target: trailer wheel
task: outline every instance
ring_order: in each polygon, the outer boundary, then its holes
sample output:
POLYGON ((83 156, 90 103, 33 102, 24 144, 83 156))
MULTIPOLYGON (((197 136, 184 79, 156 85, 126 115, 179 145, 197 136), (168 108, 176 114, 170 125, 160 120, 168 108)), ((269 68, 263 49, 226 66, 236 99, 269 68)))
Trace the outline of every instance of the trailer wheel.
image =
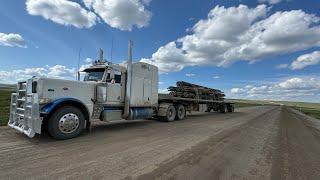
POLYGON ((50 118, 48 122, 48 131, 49 133, 53 138, 61 140, 73 138, 79 135, 84 128, 85 120, 83 113, 77 108, 70 106, 65 106, 60 108, 50 117, 50 118))
POLYGON ((227 108, 225 104, 221 105, 220 104, 219 111, 221 113, 226 113, 227 109, 227 108))
POLYGON ((234 106, 232 104, 228 104, 227 107, 228 112, 234 112, 234 106))
POLYGON ((179 103, 176 107, 176 115, 175 119, 177 120, 181 120, 185 119, 186 115, 186 111, 184 105, 180 104, 179 103))
POLYGON ((174 106, 172 105, 170 105, 167 110, 166 115, 164 118, 164 121, 169 122, 171 122, 175 120, 176 114, 176 110, 174 106))

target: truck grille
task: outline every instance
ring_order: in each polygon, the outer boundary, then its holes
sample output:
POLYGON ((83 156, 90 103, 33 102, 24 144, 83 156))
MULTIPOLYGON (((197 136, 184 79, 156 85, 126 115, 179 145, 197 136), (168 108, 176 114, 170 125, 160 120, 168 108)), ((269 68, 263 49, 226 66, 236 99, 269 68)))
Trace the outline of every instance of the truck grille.
POLYGON ((31 80, 20 82, 18 83, 17 88, 17 92, 12 94, 11 96, 11 100, 10 115, 8 125, 13 128, 17 129, 18 131, 22 132, 30 137, 33 137, 35 133, 40 133, 41 127, 41 121, 39 111, 38 95, 36 93, 32 93, 33 89, 32 88, 32 79, 29 79, 31 80))
POLYGON ((18 118, 22 119, 24 118, 26 101, 27 89, 27 83, 25 82, 19 82, 18 84, 16 98, 17 102, 16 100, 16 114, 18 117, 18 118))

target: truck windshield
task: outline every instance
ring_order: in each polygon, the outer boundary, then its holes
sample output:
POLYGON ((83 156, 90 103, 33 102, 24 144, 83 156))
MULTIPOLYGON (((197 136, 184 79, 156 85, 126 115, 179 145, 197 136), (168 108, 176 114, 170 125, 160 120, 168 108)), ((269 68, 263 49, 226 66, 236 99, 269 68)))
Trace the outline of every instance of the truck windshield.
POLYGON ((105 69, 92 69, 84 71, 86 72, 84 79, 84 81, 101 81, 103 77, 105 69))

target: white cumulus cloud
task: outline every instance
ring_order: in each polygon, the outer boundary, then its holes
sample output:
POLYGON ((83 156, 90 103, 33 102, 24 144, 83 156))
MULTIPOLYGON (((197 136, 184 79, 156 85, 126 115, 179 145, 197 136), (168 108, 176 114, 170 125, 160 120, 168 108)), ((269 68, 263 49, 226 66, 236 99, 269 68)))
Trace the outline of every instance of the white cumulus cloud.
POLYGON ((47 67, 48 75, 47 75, 48 77, 59 78, 65 78, 74 77, 74 76, 76 72, 75 68, 67 68, 66 66, 60 65, 56 65, 52 67, 47 67))
POLYGON ((291 69, 295 70, 302 69, 308 66, 315 65, 320 63, 320 51, 314 51, 314 52, 307 54, 302 55, 298 57, 295 61, 293 61, 291 65, 291 69))
POLYGON ((84 61, 87 63, 92 63, 94 60, 91 58, 86 58, 84 61))
POLYGON ((319 102, 320 100, 320 79, 315 77, 293 77, 284 80, 273 83, 254 86, 253 85, 249 85, 242 87, 237 87, 230 89, 230 95, 235 98, 256 99, 282 100, 291 100, 319 102))
POLYGON ((289 65, 287 64, 279 64, 275 67, 278 69, 284 69, 288 68, 289 65))
POLYGON ((152 15, 150 11, 145 8, 150 2, 150 0, 84 0, 85 6, 89 8, 94 10, 94 12, 98 14, 103 20, 107 24, 114 28, 127 31, 131 31, 134 26, 140 28, 144 27, 148 25, 152 15))
POLYGON ((0 83, 9 84, 13 84, 19 81, 28 79, 34 76, 41 77, 46 77, 64 79, 74 79, 76 74, 76 69, 74 68, 69 68, 65 66, 61 65, 56 65, 54 66, 48 66, 36 68, 30 68, 20 69, 9 71, 0 70, 0 83))
POLYGON ((175 42, 171 42, 166 45, 162 47, 159 48, 157 52, 153 54, 151 59, 141 59, 141 62, 144 62, 158 66, 160 72, 174 72, 182 70, 185 67, 185 63, 189 61, 188 60, 183 53, 181 49, 176 48, 176 46, 175 42))
POLYGON ((209 65, 216 66, 227 66, 237 61, 247 61, 252 62, 270 57, 294 52, 307 49, 313 47, 320 46, 320 18, 315 15, 306 13, 301 10, 297 10, 277 12, 267 17, 268 7, 265 5, 260 5, 254 8, 250 8, 244 5, 240 5, 237 7, 232 7, 226 8, 222 6, 217 6, 210 11, 207 18, 199 21, 193 26, 191 34, 184 36, 161 47, 149 58, 144 58, 141 61, 157 65, 162 72, 180 71, 187 66, 205 66, 209 65))
POLYGON ((165 94, 169 94, 169 93, 168 89, 160 89, 159 88, 158 93, 165 94))
POLYGON ((196 75, 192 73, 188 73, 186 74, 185 75, 185 76, 190 77, 194 77, 196 75))
POLYGON ((283 0, 258 0, 260 3, 264 3, 275 4, 279 3, 283 0))
POLYGON ((89 28, 96 24, 97 16, 92 12, 88 11, 80 6, 78 3, 72 1, 64 0, 27 0, 26 3, 26 8, 29 14, 32 15, 38 15, 50 20, 56 23, 64 25, 70 25, 74 26, 78 28, 89 28))
POLYGON ((25 43, 25 41, 21 35, 12 33, 7 34, 3 33, 0 32, 0 44, 1 46, 16 47, 26 48, 27 47, 25 43))
POLYGON ((239 88, 233 88, 229 91, 233 94, 237 94, 241 92, 243 90, 239 88))

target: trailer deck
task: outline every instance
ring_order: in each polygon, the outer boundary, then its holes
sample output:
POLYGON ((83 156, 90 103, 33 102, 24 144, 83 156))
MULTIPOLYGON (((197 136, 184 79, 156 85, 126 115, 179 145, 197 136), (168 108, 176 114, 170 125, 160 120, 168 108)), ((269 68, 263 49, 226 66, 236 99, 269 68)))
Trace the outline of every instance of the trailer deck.
POLYGON ((158 96, 159 102, 168 102, 166 101, 174 102, 183 101, 190 102, 201 103, 199 104, 204 103, 204 104, 207 103, 227 103, 232 104, 234 103, 222 101, 216 100, 211 100, 201 99, 191 98, 175 97, 174 97, 169 94, 167 94, 159 93, 158 96))

